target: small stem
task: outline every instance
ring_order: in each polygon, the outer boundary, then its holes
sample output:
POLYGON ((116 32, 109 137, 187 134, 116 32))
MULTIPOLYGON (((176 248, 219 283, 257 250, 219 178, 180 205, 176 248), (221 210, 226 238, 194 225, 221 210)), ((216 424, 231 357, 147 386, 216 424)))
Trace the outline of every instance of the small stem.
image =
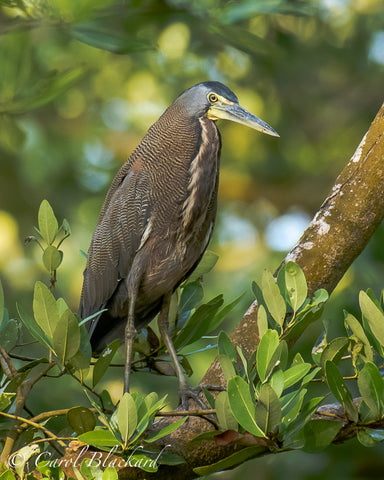
POLYGON ((71 376, 74 379, 79 383, 85 388, 92 393, 98 397, 101 402, 102 402, 102 396, 96 392, 93 388, 90 387, 81 380, 75 375, 71 372, 68 372, 71 376))
POLYGON ((189 410, 183 411, 173 411, 159 412, 155 415, 157 416, 203 416, 207 415, 216 414, 216 410, 214 409, 206 409, 208 410, 203 410, 187 411, 189 410))
MULTIPOLYGON (((24 418, 17 415, 10 414, 3 412, 0 411, 0 415, 15 420, 13 421, 21 422, 25 423, 38 429, 43 431, 46 435, 52 439, 54 439, 58 438, 56 435, 45 427, 33 421, 24 418)), ((65 447, 67 446, 63 443, 64 442, 59 441, 58 440, 59 445, 65 447)))

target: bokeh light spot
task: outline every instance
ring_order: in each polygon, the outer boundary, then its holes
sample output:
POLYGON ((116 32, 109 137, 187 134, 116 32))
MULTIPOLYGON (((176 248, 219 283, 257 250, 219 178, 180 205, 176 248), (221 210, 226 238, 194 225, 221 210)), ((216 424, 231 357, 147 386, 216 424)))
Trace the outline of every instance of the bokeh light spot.
POLYGON ((190 38, 190 31, 187 25, 183 23, 178 22, 171 25, 166 28, 162 33, 159 38, 159 50, 168 58, 172 60, 178 59, 182 57, 189 44, 190 38))
POLYGON ((371 45, 369 52, 369 59, 373 61, 382 65, 384 65, 384 31, 378 31, 374 33, 371 45))
POLYGON ((83 93, 81 90, 73 88, 66 93, 56 104, 56 108, 60 116, 65 119, 73 119, 78 117, 84 112, 86 103, 83 93))
POLYGON ((278 251, 287 251, 292 248, 300 237, 307 226, 310 220, 309 216, 303 212, 297 211, 295 212, 288 213, 274 219, 270 222, 266 229, 266 242, 271 249, 278 251))

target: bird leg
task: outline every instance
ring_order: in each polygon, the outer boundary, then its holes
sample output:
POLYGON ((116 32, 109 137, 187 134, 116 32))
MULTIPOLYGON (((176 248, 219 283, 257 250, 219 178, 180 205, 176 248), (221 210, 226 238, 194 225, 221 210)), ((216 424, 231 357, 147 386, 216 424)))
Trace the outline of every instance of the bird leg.
POLYGON ((134 324, 134 312, 136 295, 130 295, 128 316, 126 325, 125 330, 125 360, 124 383, 124 389, 123 393, 129 392, 129 384, 133 353, 133 345, 136 334, 137 333, 134 324))
POLYGON ((200 398, 197 393, 194 392, 188 384, 185 377, 178 359, 176 351, 169 334, 169 311, 171 295, 165 295, 163 301, 161 310, 158 319, 158 323, 159 331, 163 339, 168 352, 172 359, 179 382, 179 394, 183 409, 188 411, 188 402, 187 397, 192 398, 205 409, 207 408, 203 401, 200 398))

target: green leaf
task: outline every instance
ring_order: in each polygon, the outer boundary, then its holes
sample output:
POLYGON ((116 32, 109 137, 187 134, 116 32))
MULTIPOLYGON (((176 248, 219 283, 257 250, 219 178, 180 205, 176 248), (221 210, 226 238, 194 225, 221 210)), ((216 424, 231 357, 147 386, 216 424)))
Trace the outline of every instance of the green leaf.
POLYGON ((349 418, 355 422, 359 421, 358 420, 358 411, 356 407, 353 402, 352 396, 335 364, 331 361, 327 360, 325 364, 325 369, 326 379, 329 387, 336 398, 343 406, 345 411, 349 418))
POLYGON ((84 68, 80 67, 69 71, 62 71, 52 70, 48 72, 41 73, 38 81, 31 84, 27 90, 28 93, 23 95, 18 96, 18 99, 13 101, 11 106, 8 110, 9 113, 20 114, 39 107, 48 103, 68 89, 83 76, 85 72, 84 68))
POLYGON ((18 340, 19 327, 16 321, 12 319, 8 321, 5 325, 2 326, 1 330, 1 334, 0 343, 6 351, 10 351, 16 344, 18 340))
POLYGON ((257 301, 258 306, 263 305, 265 306, 265 302, 263 296, 262 291, 259 285, 254 281, 252 281, 251 288, 252 286, 252 291, 254 294, 257 301))
POLYGON ((279 399, 272 387, 268 384, 263 384, 261 386, 255 410, 255 419, 258 426, 266 435, 269 433, 274 432, 280 422, 281 416, 281 409, 279 399))
POLYGON ((191 317, 190 317, 185 325, 174 340, 174 345, 177 351, 186 345, 191 344, 200 339, 200 338, 208 332, 210 322, 223 303, 223 298, 221 294, 207 303, 199 306, 191 317))
POLYGON ((202 385, 201 387, 203 392, 205 396, 209 406, 211 407, 209 408, 214 408, 215 403, 215 399, 214 397, 207 388, 202 385))
POLYGON ((119 430, 121 434, 124 445, 127 446, 129 440, 132 436, 137 426, 137 411, 135 402, 131 394, 126 392, 121 399, 117 412, 117 417, 119 430))
POLYGON ((102 470, 100 467, 100 462, 93 459, 85 458, 81 463, 81 468, 80 466, 81 473, 78 477, 78 480, 92 480, 102 480, 102 470))
POLYGON ((101 400, 103 408, 107 410, 107 409, 112 410, 114 409, 114 405, 111 398, 110 394, 107 390, 103 390, 101 393, 101 400))
MULTIPOLYGON (((299 412, 297 411, 296 407, 292 408, 288 415, 285 416, 285 420, 291 421, 286 428, 284 439, 284 445, 291 448, 295 448, 297 441, 297 435, 300 434, 303 428, 308 421, 310 421, 313 415, 316 411, 320 403, 323 401, 324 397, 314 397, 302 405, 299 412), (295 416, 290 415, 295 409, 295 416)), ((299 395, 301 399, 301 392, 299 395)))
POLYGON ((153 418, 158 411, 162 409, 165 405, 165 401, 168 395, 166 395, 156 402, 152 404, 147 403, 146 399, 144 400, 147 406, 147 410, 144 415, 140 420, 137 426, 134 437, 131 440, 131 444, 135 442, 142 434, 153 420, 153 418))
POLYGON ((294 365, 287 370, 286 369, 283 373, 284 377, 284 389, 286 389, 293 385, 297 382, 301 380, 309 371, 311 367, 311 364, 307 363, 300 363, 302 364, 298 364, 294 365))
POLYGON ((357 438, 358 440, 363 446, 368 447, 372 447, 376 446, 377 441, 368 433, 367 429, 359 429, 357 432, 357 438))
POLYGON ((80 329, 78 323, 74 314, 68 309, 63 314, 60 318, 59 322, 56 327, 53 334, 53 347, 57 357, 63 365, 76 354, 80 346, 80 329))
POLYGON ((267 368, 267 373, 266 378, 278 367, 285 371, 287 365, 288 355, 288 347, 287 343, 283 340, 281 340, 271 358, 267 368))
POLYGON ((264 452, 265 448, 261 447, 253 446, 251 447, 247 447, 215 463, 208 465, 200 467, 194 468, 193 471, 199 475, 203 476, 209 475, 213 473, 231 468, 235 466, 243 463, 249 459, 257 456, 264 452))
POLYGON ((369 361, 373 361, 373 355, 372 348, 362 326, 358 320, 351 314, 345 312, 345 319, 344 321, 345 325, 349 327, 353 334, 364 346, 364 352, 366 357, 369 361))
POLYGON ((40 234, 48 245, 51 245, 55 239, 58 232, 58 223, 52 208, 47 200, 43 200, 41 203, 38 214, 38 226, 40 234))
POLYGON ((63 252, 59 250, 55 247, 51 245, 50 245, 44 250, 43 255, 43 262, 48 272, 52 272, 57 269, 60 265, 62 261, 63 256, 63 252))
POLYGON ((34 338, 41 344, 45 346, 49 349, 52 350, 51 340, 46 336, 44 332, 36 322, 36 321, 27 314, 18 303, 16 306, 20 318, 22 322, 34 338))
POLYGON ((305 362, 302 356, 299 352, 297 352, 294 357, 292 361, 292 365, 300 364, 305 363, 305 362))
MULTIPOLYGON (((241 375, 249 384, 253 383, 256 373, 254 369, 253 370, 254 364, 254 360, 252 357, 249 361, 246 357, 242 349, 238 346, 236 348, 237 353, 241 360, 243 367, 243 372, 241 375)), ((254 358, 256 352, 254 352, 254 358)))
POLYGON ((188 283, 193 282, 198 279, 205 274, 211 271, 217 263, 219 256, 212 251, 207 250, 204 254, 202 259, 196 268, 193 272, 188 278, 188 283))
POLYGON ((46 285, 39 281, 36 282, 34 290, 33 307, 34 316, 37 323, 46 335, 52 340, 54 331, 59 322, 59 316, 58 309, 55 298, 46 285))
POLYGON ((346 337, 339 337, 334 339, 328 344, 327 344, 322 353, 320 359, 320 366, 324 369, 325 365, 327 361, 331 361, 335 363, 338 363, 347 350, 349 343, 349 339, 346 337))
POLYGON ((265 302, 270 314, 277 323, 282 327, 285 319, 286 311, 286 307, 284 299, 281 294, 278 286, 271 272, 264 270, 262 277, 262 292, 265 302))
POLYGON ((233 310, 236 305, 240 302, 244 295, 244 293, 243 293, 230 303, 226 305, 220 310, 216 313, 209 323, 208 332, 209 333, 215 330, 222 322, 229 312, 233 310))
POLYGON ((7 470, 0 474, 0 480, 16 480, 16 478, 12 471, 11 470, 7 470))
POLYGON ((63 230, 66 237, 70 236, 71 234, 71 228, 69 222, 64 218, 62 222, 62 226, 61 227, 63 230))
POLYGON ((105 348, 96 362, 94 366, 93 375, 93 387, 95 387, 101 379, 107 370, 120 344, 120 340, 116 339, 109 345, 105 348))
POLYGON ((221 430, 233 430, 238 431, 238 423, 232 413, 229 402, 228 393, 225 391, 221 391, 218 395, 215 400, 215 406, 217 418, 220 426, 221 430))
POLYGON ((320 370, 321 372, 321 367, 316 367, 307 375, 303 378, 302 385, 303 386, 307 384, 314 379, 319 372, 320 370))
POLYGON ((308 421, 304 428, 304 436, 305 442, 303 450, 310 453, 316 453, 321 451, 331 444, 340 430, 342 426, 339 422, 333 420, 321 419, 316 419, 308 421))
POLYGON ((284 266, 283 273, 284 271, 284 282, 286 290, 288 294, 289 303, 294 311, 292 312, 297 312, 306 300, 308 291, 307 288, 307 283, 304 274, 299 265, 289 260, 284 266))
POLYGON ((191 311, 198 304, 202 301, 204 294, 203 289, 199 280, 189 283, 183 288, 178 308, 179 314, 187 313, 191 311))
POLYGON ((111 466, 108 466, 104 471, 102 475, 102 480, 118 480, 118 474, 115 468, 111 466))
POLYGON ((247 431, 255 436, 264 437, 264 434, 255 421, 255 405, 250 393, 249 385, 239 376, 235 376, 228 381, 228 393, 229 403, 233 414, 238 423, 247 431))
MULTIPOLYGON (((74 38, 79 41, 96 48, 120 54, 124 54, 157 48, 152 39, 151 31, 144 36, 137 34, 138 19, 140 15, 136 6, 129 19, 120 9, 119 15, 111 14, 107 10, 98 15, 93 15, 90 19, 86 18, 80 22, 73 25, 69 33, 74 38)), ((150 18, 147 11, 147 20, 150 18)))
POLYGON ((359 298, 359 302, 361 310, 363 315, 366 319, 372 333, 379 343, 384 347, 384 315, 383 313, 367 294, 366 292, 360 290, 359 298))
POLYGON ((366 345, 370 345, 369 341, 360 322, 357 320, 355 316, 349 313, 345 312, 346 315, 344 321, 346 325, 350 328, 354 335, 366 345))
POLYGON ((3 411, 7 409, 12 403, 16 395, 15 393, 8 393, 2 392, 0 395, 0 411, 3 411))
POLYGON ((119 446, 120 442, 116 438, 110 430, 94 430, 82 434, 78 436, 79 440, 84 443, 95 447, 103 449, 109 447, 119 446))
POLYGON ((159 400, 158 398, 158 394, 155 392, 151 392, 146 396, 144 398, 144 402, 146 409, 147 410, 151 409, 159 400))
POLYGON ((219 360, 221 368, 226 379, 228 380, 236 375, 236 371, 237 359, 236 351, 229 338, 225 332, 221 331, 218 337, 218 344, 219 360))
POLYGON ((94 414, 88 408, 82 407, 72 407, 67 413, 67 419, 70 425, 77 434, 81 434, 90 431, 94 429, 96 424, 96 420, 94 414))
POLYGON ((322 288, 315 291, 314 296, 311 303, 312 306, 319 306, 326 302, 329 298, 329 294, 328 293, 325 289, 322 288))
POLYGON ((151 443, 156 441, 170 434, 182 425, 189 417, 186 416, 177 421, 174 422, 168 425, 153 435, 147 438, 145 438, 145 442, 147 443, 151 443))
POLYGON ((306 389, 301 389, 289 393, 285 395, 281 399, 282 416, 284 424, 287 425, 291 424, 297 417, 298 415, 304 400, 304 396, 306 395, 307 391, 306 389))
POLYGON ((24 470, 27 463, 30 458, 34 455, 40 453, 40 448, 38 444, 28 445, 23 447, 17 451, 17 456, 15 459, 15 463, 14 467, 16 472, 18 476, 22 479, 24 478, 24 470))
MULTIPOLYGON (((153 472, 151 473, 157 472, 158 468, 158 466, 155 460, 153 460, 145 455, 141 454, 134 454, 132 453, 127 459, 128 464, 130 467, 134 467, 139 468, 147 472, 153 472)), ((134 449, 133 452, 135 451, 134 449)))
POLYGON ((363 400, 369 408, 374 418, 377 419, 381 418, 384 412, 384 383, 379 370, 376 365, 370 362, 367 362, 359 373, 358 376, 358 387, 363 400))
POLYGON ((259 333, 259 338, 262 338, 268 328, 268 323, 267 314, 264 306, 260 304, 257 313, 257 321, 259 333))
POLYGON ((280 369, 276 369, 270 377, 268 381, 268 383, 273 389, 278 397, 280 397, 284 389, 284 375, 282 370, 280 369))
POLYGON ((69 308, 67 304, 64 299, 60 297, 60 298, 57 299, 56 302, 59 314, 60 318, 62 314, 69 308))
POLYGON ((87 375, 90 367, 90 363, 92 355, 92 349, 90 343, 88 332, 84 326, 80 326, 80 346, 78 352, 71 358, 69 362, 70 366, 79 371, 80 375, 87 375))
POLYGON ((322 306, 317 306, 313 309, 308 310, 305 312, 298 312, 296 320, 293 326, 292 326, 284 332, 284 339, 296 339, 300 337, 304 331, 308 329, 309 325, 317 320, 321 317, 322 313, 322 306))
POLYGON ((261 381, 264 382, 266 378, 269 371, 270 362, 275 352, 279 345, 279 337, 277 331, 268 329, 265 333, 261 340, 257 350, 256 358, 257 364, 257 371, 261 381))

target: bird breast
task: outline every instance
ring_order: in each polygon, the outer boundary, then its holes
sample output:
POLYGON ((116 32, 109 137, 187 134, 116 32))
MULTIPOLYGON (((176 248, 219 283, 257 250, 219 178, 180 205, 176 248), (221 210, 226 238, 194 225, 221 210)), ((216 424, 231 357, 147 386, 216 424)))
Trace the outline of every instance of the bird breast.
POLYGON ((220 140, 218 130, 213 122, 205 118, 201 118, 199 121, 201 125, 201 140, 200 147, 197 154, 190 164, 189 173, 190 177, 187 189, 187 196, 183 204, 182 213, 182 223, 184 230, 188 235, 193 231, 199 230, 205 222, 207 214, 211 213, 210 210, 210 203, 216 199, 217 189, 217 177, 219 166, 219 158, 220 140))
POLYGON ((200 135, 197 141, 196 153, 192 157, 184 154, 183 163, 174 161, 172 174, 168 178, 168 182, 163 182, 162 194, 161 211, 155 208, 143 232, 139 250, 142 256, 148 259, 147 268, 141 286, 145 293, 144 298, 148 295, 158 295, 163 294, 163 289, 169 289, 171 285, 175 286, 196 266, 207 246, 212 234, 216 212, 220 147, 221 145, 220 136, 216 126, 211 120, 204 118, 198 120, 200 124, 200 135), (183 176, 184 180, 180 181, 183 176))

